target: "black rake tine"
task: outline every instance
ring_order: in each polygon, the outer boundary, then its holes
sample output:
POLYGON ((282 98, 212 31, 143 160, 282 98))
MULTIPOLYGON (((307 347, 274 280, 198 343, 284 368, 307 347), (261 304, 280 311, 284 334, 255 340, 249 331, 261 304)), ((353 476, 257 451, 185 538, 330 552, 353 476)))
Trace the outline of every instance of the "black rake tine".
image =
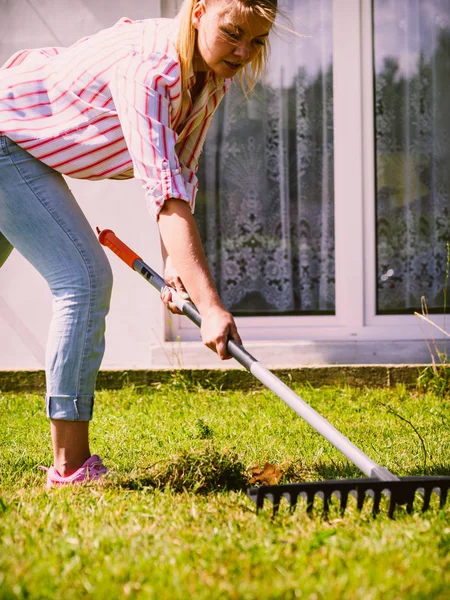
POLYGON ((365 499, 365 491, 360 489, 358 489, 357 492, 357 507, 358 511, 361 511, 363 507, 365 499))
POLYGON ((393 493, 392 492, 390 499, 389 507, 388 512, 388 517, 391 519, 393 519, 397 503, 396 500, 396 495, 393 493))
POLYGON ((443 509, 446 502, 448 491, 448 487, 446 487, 442 486, 440 489, 440 509, 443 509))
POLYGON ((422 512, 424 512, 428 510, 429 509, 432 491, 429 487, 424 489, 423 497, 422 512))
POLYGON ((290 510, 292 513, 295 509, 297 504, 298 496, 300 494, 296 493, 289 493, 290 510))
POLYGON ((375 491, 374 493, 373 506, 372 513, 375 517, 380 511, 380 506, 381 498, 382 494, 381 491, 375 491))
POLYGON ((406 509, 408 514, 412 514, 413 510, 414 498, 413 496, 412 499, 411 497, 407 503, 407 505, 406 509))
POLYGON ((348 501, 348 493, 346 492, 341 492, 340 494, 340 498, 341 502, 340 509, 341 515, 344 515, 347 505, 348 501))
POLYGON ((275 493, 273 499, 273 516, 274 516, 278 513, 280 504, 281 496, 281 494, 277 493, 275 493))
POLYGON ((263 508, 264 503, 265 495, 262 489, 258 490, 258 491, 256 503, 257 513, 263 508))

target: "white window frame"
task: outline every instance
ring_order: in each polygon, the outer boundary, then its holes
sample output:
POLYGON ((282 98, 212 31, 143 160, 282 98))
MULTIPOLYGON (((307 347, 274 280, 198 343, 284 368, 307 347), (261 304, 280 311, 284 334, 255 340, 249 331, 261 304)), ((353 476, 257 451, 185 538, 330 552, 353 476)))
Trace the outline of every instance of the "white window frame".
MULTIPOLYGON (((333 78, 334 122, 335 231, 336 281, 336 316, 316 316, 238 317, 236 321, 242 337, 248 341, 273 341, 308 340, 322 342, 389 341, 416 340, 422 344, 425 337, 423 323, 414 315, 396 315, 380 316, 376 314, 376 266, 374 140, 373 103, 372 12, 372 0, 333 0, 333 78)), ((169 315, 165 325, 165 340, 199 341, 199 330, 184 317, 169 315)), ((445 315, 432 315, 433 322, 445 328, 445 315)), ((434 330, 436 340, 444 337, 434 330)))

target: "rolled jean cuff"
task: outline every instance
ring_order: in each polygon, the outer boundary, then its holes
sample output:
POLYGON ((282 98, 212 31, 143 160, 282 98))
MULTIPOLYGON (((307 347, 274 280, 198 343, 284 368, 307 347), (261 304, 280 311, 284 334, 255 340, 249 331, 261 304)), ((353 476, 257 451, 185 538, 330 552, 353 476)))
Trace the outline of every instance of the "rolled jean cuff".
POLYGON ((72 421, 88 421, 92 419, 94 402, 94 397, 91 395, 81 395, 77 396, 46 396, 46 414, 50 419, 72 421))

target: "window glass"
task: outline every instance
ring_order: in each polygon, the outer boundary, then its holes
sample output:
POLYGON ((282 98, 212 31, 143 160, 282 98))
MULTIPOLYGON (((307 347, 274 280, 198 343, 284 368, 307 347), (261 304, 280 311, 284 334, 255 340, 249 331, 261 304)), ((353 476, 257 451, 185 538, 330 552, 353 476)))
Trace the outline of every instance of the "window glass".
POLYGON ((272 38, 271 58, 266 78, 247 100, 234 83, 218 110, 206 141, 199 172, 199 191, 196 207, 196 216, 216 283, 226 305, 235 315, 333 314, 335 309, 335 267, 334 242, 332 29, 332 0, 286 0, 278 3, 287 18, 282 18, 272 38), (292 29, 297 33, 287 32, 284 27, 292 29))
POLYGON ((421 297, 425 297, 430 312, 444 312, 449 292, 448 271, 448 246, 450 235, 450 0, 374 0, 374 51, 375 85, 377 263, 377 309, 379 314, 402 313, 420 309, 421 297))

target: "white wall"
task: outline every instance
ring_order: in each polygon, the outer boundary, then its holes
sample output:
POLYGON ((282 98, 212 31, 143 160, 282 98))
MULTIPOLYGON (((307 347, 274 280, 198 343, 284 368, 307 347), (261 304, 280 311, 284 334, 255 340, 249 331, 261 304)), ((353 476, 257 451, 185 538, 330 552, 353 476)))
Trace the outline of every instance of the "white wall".
MULTIPOLYGON (((0 61, 1 65, 13 52, 22 48, 52 45, 69 45, 79 38, 111 25, 124 16, 134 19, 160 16, 159 0, 36 0, 0 0, 0 61)), ((10 257, 0 271, 0 369, 40 369, 44 367, 44 356, 47 334, 51 316, 51 295, 44 279, 14 250, 10 257)), ((150 368, 152 361, 151 346, 160 347, 163 336, 163 309, 158 296, 146 282, 107 250, 110 256, 115 281, 110 314, 107 320, 107 347, 102 368, 150 368)), ((157 227, 147 210, 141 185, 135 180, 121 182, 115 181, 90 182, 68 179, 69 185, 93 227, 111 228, 160 272, 161 264, 157 227)))

